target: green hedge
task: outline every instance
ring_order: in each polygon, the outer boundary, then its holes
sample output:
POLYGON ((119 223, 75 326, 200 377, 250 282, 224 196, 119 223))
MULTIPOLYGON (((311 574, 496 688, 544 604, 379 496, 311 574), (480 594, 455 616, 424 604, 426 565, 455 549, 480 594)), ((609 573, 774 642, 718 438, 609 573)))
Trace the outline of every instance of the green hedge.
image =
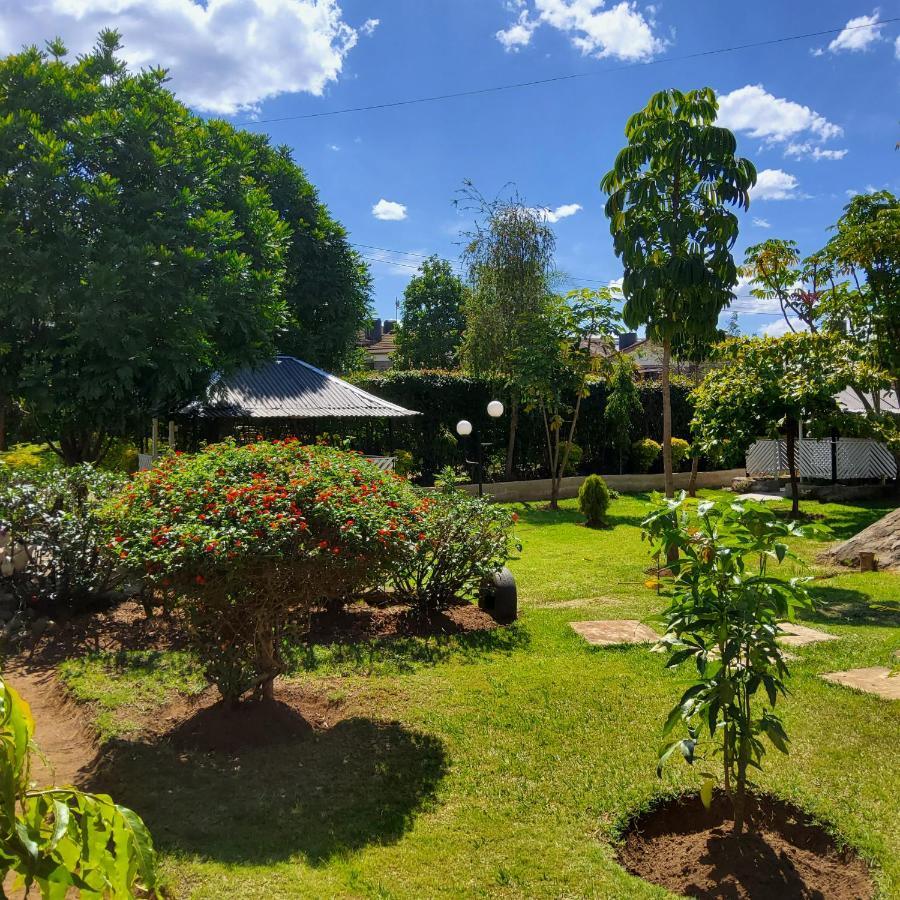
MULTIPOLYGON (((489 474, 501 472, 507 437, 508 413, 499 420, 492 420, 486 413, 487 402, 498 398, 508 405, 509 397, 486 381, 456 372, 434 371, 387 371, 356 374, 351 380, 371 393, 421 413, 416 418, 366 425, 360 436, 370 449, 388 453, 399 448, 412 451, 427 483, 443 465, 461 463, 471 444, 463 448, 455 438, 455 425, 462 418, 468 419, 479 428, 482 440, 493 444, 487 452, 489 474)), ((618 472, 618 458, 609 441, 608 427, 603 423, 608 385, 599 382, 592 385, 589 396, 584 399, 574 441, 583 449, 580 472, 618 472)), ((516 457, 517 470, 523 477, 539 477, 546 474, 543 426, 537 412, 520 414, 520 425, 516 457)), ((634 441, 647 437, 662 442, 662 395, 658 382, 644 379, 639 386, 643 412, 632 421, 630 439, 634 441)), ((690 383, 675 376, 672 383, 673 435, 689 439, 693 410, 689 399, 690 383)))

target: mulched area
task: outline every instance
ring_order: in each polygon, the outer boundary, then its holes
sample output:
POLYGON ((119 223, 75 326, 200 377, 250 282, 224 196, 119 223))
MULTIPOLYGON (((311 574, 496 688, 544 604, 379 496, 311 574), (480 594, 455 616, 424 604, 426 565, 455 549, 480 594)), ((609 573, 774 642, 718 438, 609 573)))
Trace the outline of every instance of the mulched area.
POLYGON ((723 794, 715 796, 708 812, 696 795, 689 795, 662 803, 654 809, 637 817, 628 828, 618 858, 628 871, 677 894, 708 900, 725 897, 737 900, 869 900, 875 891, 866 864, 850 851, 838 849, 832 837, 798 808, 767 795, 757 795, 750 801, 751 829, 738 838, 733 834, 730 803, 723 794))

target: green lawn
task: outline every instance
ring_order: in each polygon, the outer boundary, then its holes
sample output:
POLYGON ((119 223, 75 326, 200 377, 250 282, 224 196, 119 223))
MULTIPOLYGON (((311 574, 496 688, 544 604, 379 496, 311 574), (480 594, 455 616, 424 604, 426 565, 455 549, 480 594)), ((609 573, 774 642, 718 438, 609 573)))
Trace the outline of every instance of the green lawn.
MULTIPOLYGON (((97 701, 105 735, 118 737, 96 781, 143 815, 154 833, 174 895, 202 898, 347 897, 665 897, 666 893, 632 878, 616 864, 611 841, 624 815, 658 795, 699 784, 687 766, 671 765, 660 781, 654 772, 660 728, 687 675, 663 669, 663 658, 645 648, 590 649, 566 624, 574 619, 637 618, 651 623, 663 600, 642 584, 649 559, 638 528, 649 498, 635 494, 613 502, 609 530, 584 529, 571 501, 558 514, 518 503, 522 556, 512 562, 524 610, 517 625, 486 635, 293 653, 293 677, 348 705, 350 716, 329 729, 291 744, 244 752, 239 759, 142 744, 128 732, 129 705, 159 703, 175 689, 197 690, 196 673, 184 658, 96 657, 66 664, 63 675, 77 696, 97 701)), ((847 573, 815 581, 822 607, 809 619, 842 639, 800 649, 784 714, 793 747, 789 758, 772 752, 758 783, 818 814, 876 865, 882 897, 900 897, 900 706, 825 683, 816 673, 890 662, 900 643, 900 575, 847 573)), ((852 534, 889 508, 807 504, 808 511, 825 514, 837 538, 852 534)), ((796 549, 811 560, 823 544, 801 540, 796 549)))

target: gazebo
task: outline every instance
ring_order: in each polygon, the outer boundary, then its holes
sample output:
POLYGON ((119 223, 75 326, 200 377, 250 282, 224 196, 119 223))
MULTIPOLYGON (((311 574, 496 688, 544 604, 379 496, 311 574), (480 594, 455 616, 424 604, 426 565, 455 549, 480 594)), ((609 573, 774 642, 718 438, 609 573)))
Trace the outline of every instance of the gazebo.
MULTIPOLYGON (((169 443, 174 445, 175 421, 179 422, 179 444, 197 444, 200 440, 215 441, 229 434, 250 439, 260 435, 270 438, 291 435, 312 438, 324 431, 344 430, 347 420, 383 419, 390 423, 394 419, 414 416, 418 413, 377 397, 329 373, 293 356, 279 355, 273 360, 241 369, 227 376, 215 376, 203 396, 192 401, 179 409, 169 424, 169 443)), ((149 462, 155 457, 158 428, 155 419, 149 462)), ((385 467, 393 461, 384 457, 385 467)))

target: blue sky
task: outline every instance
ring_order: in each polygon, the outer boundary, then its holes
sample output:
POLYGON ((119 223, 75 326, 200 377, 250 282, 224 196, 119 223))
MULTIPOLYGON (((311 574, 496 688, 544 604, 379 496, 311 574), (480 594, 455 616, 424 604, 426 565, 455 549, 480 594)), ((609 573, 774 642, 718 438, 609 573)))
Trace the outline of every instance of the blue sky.
MULTIPOLYGON (((900 8, 852 2, 791 2, 768 0, 743 5, 711 0, 649 4, 593 0, 343 0, 105 0, 0 0, 0 52, 61 34, 73 52, 84 50, 103 25, 122 31, 125 57, 134 66, 159 63, 170 67, 173 89, 195 109, 268 131, 275 143, 287 143, 373 268, 377 313, 388 318, 423 255, 434 252, 457 261, 461 231, 470 223, 452 204, 465 178, 490 197, 512 182, 530 204, 551 209, 558 243, 558 265, 575 287, 609 282, 619 277, 598 183, 624 142, 624 123, 657 89, 711 85, 723 96, 721 119, 738 133, 739 149, 763 173, 749 214, 743 215, 738 258, 746 245, 773 236, 796 239, 804 253, 821 247, 850 192, 884 188, 899 192, 900 23, 884 21, 900 14, 900 8), (285 118, 557 76, 582 72, 589 77, 451 100, 313 118, 285 118), (845 29, 841 33, 687 60, 676 59, 692 53, 827 29, 845 29)), ((769 304, 749 299, 741 288, 741 325, 747 333, 780 326, 769 304)))

